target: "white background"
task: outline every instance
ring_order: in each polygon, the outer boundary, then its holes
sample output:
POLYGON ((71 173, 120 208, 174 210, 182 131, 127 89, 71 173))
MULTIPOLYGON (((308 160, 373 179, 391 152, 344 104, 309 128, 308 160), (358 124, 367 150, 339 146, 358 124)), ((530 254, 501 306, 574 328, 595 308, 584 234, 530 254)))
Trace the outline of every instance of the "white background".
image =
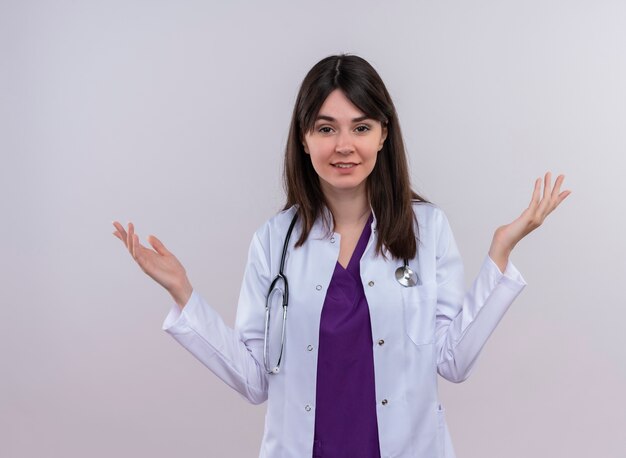
POLYGON ((458 457, 623 457, 625 452, 626 374, 624 280, 626 276, 625 208, 626 136, 626 5, 623 1, 313 1, 0 1, 0 202, 1 206, 0 447, 1 457, 252 457, 258 455, 265 406, 250 406, 159 329, 172 302, 167 292, 143 274, 113 232, 112 220, 133 221, 143 243, 153 233, 184 263, 194 287, 232 324, 251 233, 282 206, 281 165, 288 125, 299 84, 312 65, 327 55, 346 51, 364 57, 379 71, 396 104, 410 157, 414 187, 446 211, 465 261, 468 285, 485 256, 494 228, 515 218, 528 204, 534 179, 548 170, 566 174, 565 187, 574 191, 544 225, 519 244, 511 258, 529 283, 487 344, 470 380, 456 386, 441 379, 440 390, 458 457))

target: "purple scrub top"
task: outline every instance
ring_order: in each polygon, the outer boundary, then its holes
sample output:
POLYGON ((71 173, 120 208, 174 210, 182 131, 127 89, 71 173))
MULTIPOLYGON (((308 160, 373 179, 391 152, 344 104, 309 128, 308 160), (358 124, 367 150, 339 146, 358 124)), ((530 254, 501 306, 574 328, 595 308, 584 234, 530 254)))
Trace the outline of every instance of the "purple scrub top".
POLYGON ((377 424, 372 337, 369 310, 360 275, 360 260, 371 235, 372 216, 370 215, 347 267, 343 267, 337 262, 322 309, 320 327, 318 357, 313 458, 343 458, 347 457, 380 458, 380 453, 377 424))

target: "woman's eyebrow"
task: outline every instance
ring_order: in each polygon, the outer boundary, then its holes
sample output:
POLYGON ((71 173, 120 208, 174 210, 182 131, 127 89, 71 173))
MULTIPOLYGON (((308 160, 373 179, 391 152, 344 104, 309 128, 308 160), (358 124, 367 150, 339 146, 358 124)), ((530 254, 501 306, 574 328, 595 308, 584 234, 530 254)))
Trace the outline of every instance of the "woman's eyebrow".
MULTIPOLYGON (((334 122, 337 120, 336 119, 330 116, 324 115, 318 115, 318 116, 315 121, 320 120, 325 120, 330 122, 334 122)), ((359 122, 368 119, 370 119, 370 117, 366 115, 362 115, 364 116, 357 117, 352 119, 352 122, 359 122)))

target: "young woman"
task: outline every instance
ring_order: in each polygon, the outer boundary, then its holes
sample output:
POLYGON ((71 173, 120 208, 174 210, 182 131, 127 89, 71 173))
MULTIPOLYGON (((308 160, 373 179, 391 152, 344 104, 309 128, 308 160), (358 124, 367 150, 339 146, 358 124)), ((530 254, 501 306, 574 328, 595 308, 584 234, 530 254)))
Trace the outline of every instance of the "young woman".
POLYGON ((122 240, 140 267, 171 294, 175 302, 162 327, 226 383, 253 403, 269 402, 260 457, 288 457, 404 457, 409 458, 455 457, 437 392, 437 374, 456 383, 465 380, 490 334, 526 283, 508 258, 513 248, 571 193, 560 190, 564 177, 559 175, 553 187, 550 173, 536 180, 529 207, 513 222, 498 228, 472 287, 465 292, 462 261, 444 212, 411 190, 405 151, 395 108, 379 75, 364 59, 351 55, 336 55, 320 60, 305 77, 296 101, 287 142, 284 167, 287 200, 284 209, 264 224, 253 236, 239 300, 235 328, 231 329, 192 287, 180 262, 154 235, 148 239, 154 250, 140 244, 131 222, 127 231, 116 221, 114 235, 122 240))

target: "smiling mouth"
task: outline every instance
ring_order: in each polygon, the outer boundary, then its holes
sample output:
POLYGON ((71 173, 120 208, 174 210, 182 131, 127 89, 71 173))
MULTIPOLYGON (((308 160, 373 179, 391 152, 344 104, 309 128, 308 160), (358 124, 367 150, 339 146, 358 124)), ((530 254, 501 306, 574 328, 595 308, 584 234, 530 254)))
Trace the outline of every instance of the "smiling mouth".
POLYGON ((336 164, 331 164, 335 167, 345 169, 354 167, 358 164, 352 163, 334 163, 336 164))

